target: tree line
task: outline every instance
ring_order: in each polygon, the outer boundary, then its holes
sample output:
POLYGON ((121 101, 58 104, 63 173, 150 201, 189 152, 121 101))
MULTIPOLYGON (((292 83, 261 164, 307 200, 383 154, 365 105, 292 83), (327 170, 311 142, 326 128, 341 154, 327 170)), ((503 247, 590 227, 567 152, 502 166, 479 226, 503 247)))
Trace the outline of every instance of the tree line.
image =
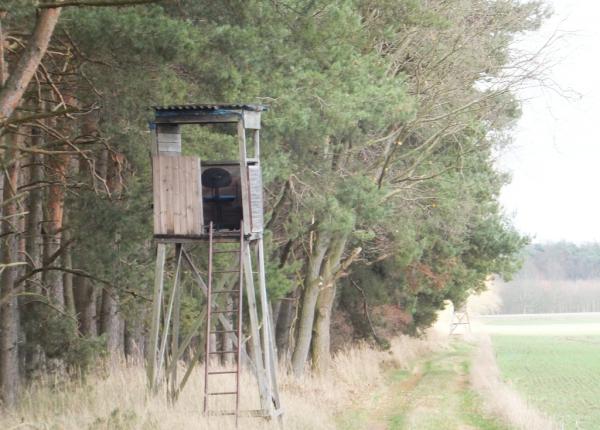
POLYGON ((559 242, 530 245, 523 250, 524 257, 523 268, 508 282, 500 282, 498 288, 502 303, 500 313, 549 313, 572 312, 600 312, 600 244, 595 243, 577 244, 564 242, 559 242))
MULTIPOLYGON (((430 324, 446 299, 460 304, 471 292, 483 290, 489 273, 508 275, 519 267, 519 251, 526 242, 511 225, 498 202, 498 193, 509 178, 494 167, 494 152, 509 142, 511 128, 521 113, 513 91, 533 80, 540 68, 536 55, 515 54, 509 47, 515 37, 537 28, 548 13, 540 2, 509 0, 431 1, 405 0, 167 1, 59 1, 7 0, 2 4, 0 45, 1 206, 0 291, 0 384, 4 404, 17 402, 20 387, 38 373, 83 369, 101 354, 135 356, 145 351, 155 252, 152 238, 149 106, 193 102, 257 102, 270 106, 263 118, 262 158, 266 203, 267 281, 276 328, 277 350, 296 375, 309 367, 326 372, 332 345, 367 338, 385 348, 386 338, 400 331, 415 333, 430 324)), ((204 130, 184 130, 184 152, 203 158, 235 158, 235 143, 219 126, 204 130)), ((203 298, 190 293, 182 304, 182 338, 202 315, 203 298)), ((190 250, 202 262, 202 248, 190 250)), ((191 342, 193 348, 204 342, 199 336, 191 342)))

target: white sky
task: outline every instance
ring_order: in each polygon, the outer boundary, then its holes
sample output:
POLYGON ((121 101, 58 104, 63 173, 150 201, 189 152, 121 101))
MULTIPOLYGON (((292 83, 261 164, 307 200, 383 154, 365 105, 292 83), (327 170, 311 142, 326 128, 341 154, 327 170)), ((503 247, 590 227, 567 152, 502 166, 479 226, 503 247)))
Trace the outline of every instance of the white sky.
POLYGON ((577 242, 600 241, 600 149, 598 134, 600 123, 600 0, 547 0, 553 7, 555 14, 537 34, 529 34, 518 46, 530 49, 539 48, 557 29, 563 37, 555 45, 550 56, 551 63, 556 63, 549 75, 561 88, 579 93, 566 98, 548 89, 536 88, 522 91, 519 95, 524 99, 523 115, 514 132, 514 144, 501 155, 499 166, 512 174, 512 183, 503 190, 501 200, 507 212, 514 216, 514 223, 520 231, 533 236, 535 242, 566 240, 577 242))

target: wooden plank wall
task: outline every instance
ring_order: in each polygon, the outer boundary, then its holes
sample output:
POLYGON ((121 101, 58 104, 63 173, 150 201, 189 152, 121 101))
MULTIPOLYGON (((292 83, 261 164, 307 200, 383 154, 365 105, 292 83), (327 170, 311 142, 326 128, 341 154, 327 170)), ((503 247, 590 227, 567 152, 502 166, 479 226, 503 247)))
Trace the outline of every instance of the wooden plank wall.
POLYGON ((165 152, 170 152, 179 155, 181 152, 181 138, 180 129, 179 125, 159 124, 158 123, 156 131, 157 135, 157 140, 158 152, 164 153, 165 152))
POLYGON ((201 186, 200 159, 195 157, 181 156, 158 155, 153 157, 154 235, 190 236, 202 234, 203 220, 201 186))
POLYGON ((261 173, 261 169, 259 165, 249 165, 248 168, 249 188, 251 221, 251 228, 253 233, 262 232, 263 230, 263 191, 261 173))

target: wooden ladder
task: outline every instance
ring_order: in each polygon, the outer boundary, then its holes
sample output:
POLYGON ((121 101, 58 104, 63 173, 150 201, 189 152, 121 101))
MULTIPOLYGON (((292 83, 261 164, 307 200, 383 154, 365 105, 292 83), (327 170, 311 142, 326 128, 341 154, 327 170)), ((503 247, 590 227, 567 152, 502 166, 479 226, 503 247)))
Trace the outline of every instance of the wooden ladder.
POLYGON ((240 412, 239 408, 240 398, 240 380, 242 341, 243 278, 243 253, 244 247, 243 224, 240 226, 239 249, 220 250, 215 248, 215 242, 213 225, 212 221, 209 226, 209 245, 207 291, 207 309, 205 355, 204 415, 228 415, 235 416, 235 422, 237 428, 240 412), (230 350, 211 350, 211 335, 236 333, 237 339, 235 347, 230 350), (238 286, 228 290, 213 290, 213 275, 218 274, 227 274, 230 273, 238 273, 238 286), (219 254, 238 254, 239 266, 228 270, 214 270, 213 256, 219 254), (214 396, 230 396, 235 396, 235 411, 209 410, 209 397, 214 396), (210 377, 216 375, 235 375, 235 389, 216 391, 216 387, 211 387, 209 383, 210 377), (235 354, 235 368, 230 370, 216 369, 211 371, 211 357, 225 354, 235 354), (217 322, 213 320, 213 316, 221 314, 235 316, 235 323, 230 330, 218 329, 217 322), (231 298, 231 308, 213 309, 213 300, 217 297, 226 297, 221 302, 227 302, 227 298, 231 298))

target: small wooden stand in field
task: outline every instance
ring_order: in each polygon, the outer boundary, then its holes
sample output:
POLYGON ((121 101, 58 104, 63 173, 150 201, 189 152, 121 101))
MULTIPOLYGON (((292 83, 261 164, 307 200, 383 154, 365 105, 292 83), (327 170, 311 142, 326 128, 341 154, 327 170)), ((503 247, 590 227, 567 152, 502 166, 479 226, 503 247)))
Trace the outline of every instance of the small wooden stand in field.
POLYGON ((455 332, 459 326, 463 326, 464 330, 463 334, 471 333, 471 328, 469 315, 466 304, 465 304, 458 308, 454 308, 450 325, 449 335, 460 334, 455 332))
POLYGON ((153 150, 154 239, 157 243, 157 254, 151 330, 147 364, 149 388, 155 392, 164 384, 171 399, 176 400, 204 351, 204 413, 208 415, 234 415, 237 421, 241 414, 271 418, 282 415, 278 391, 273 330, 267 296, 263 242, 263 210, 259 137, 261 114, 266 109, 259 105, 185 105, 177 106, 155 107, 155 120, 153 124, 156 139, 153 150), (181 126, 185 124, 232 124, 236 126, 240 160, 208 162, 181 154, 181 126), (182 340, 180 334, 180 321, 182 263, 187 267, 200 291, 206 296, 204 348, 197 348, 182 378, 178 378, 177 367, 193 339, 201 336, 202 321, 196 321, 193 330, 182 340), (257 380, 261 409, 252 411, 239 411, 241 364, 253 372, 257 380), (172 246, 175 252, 175 271, 172 288, 168 295, 164 292, 166 251, 172 246), (192 245, 202 245, 209 251, 206 273, 200 271, 189 250, 192 245), (212 410, 210 398, 235 396, 235 410, 212 410), (242 322, 244 290, 246 295, 249 326, 250 358, 246 352, 242 322), (210 382, 228 375, 235 379, 234 388, 223 390, 210 382), (246 142, 247 130, 252 135, 253 157, 249 159, 246 142), (215 260, 222 262, 224 257, 231 266, 227 270, 215 269, 215 260), (214 358, 222 357, 227 367, 216 367, 214 358), (222 339, 220 351, 216 349, 216 336, 222 339), (257 283, 259 291, 259 304, 254 290, 257 283))

